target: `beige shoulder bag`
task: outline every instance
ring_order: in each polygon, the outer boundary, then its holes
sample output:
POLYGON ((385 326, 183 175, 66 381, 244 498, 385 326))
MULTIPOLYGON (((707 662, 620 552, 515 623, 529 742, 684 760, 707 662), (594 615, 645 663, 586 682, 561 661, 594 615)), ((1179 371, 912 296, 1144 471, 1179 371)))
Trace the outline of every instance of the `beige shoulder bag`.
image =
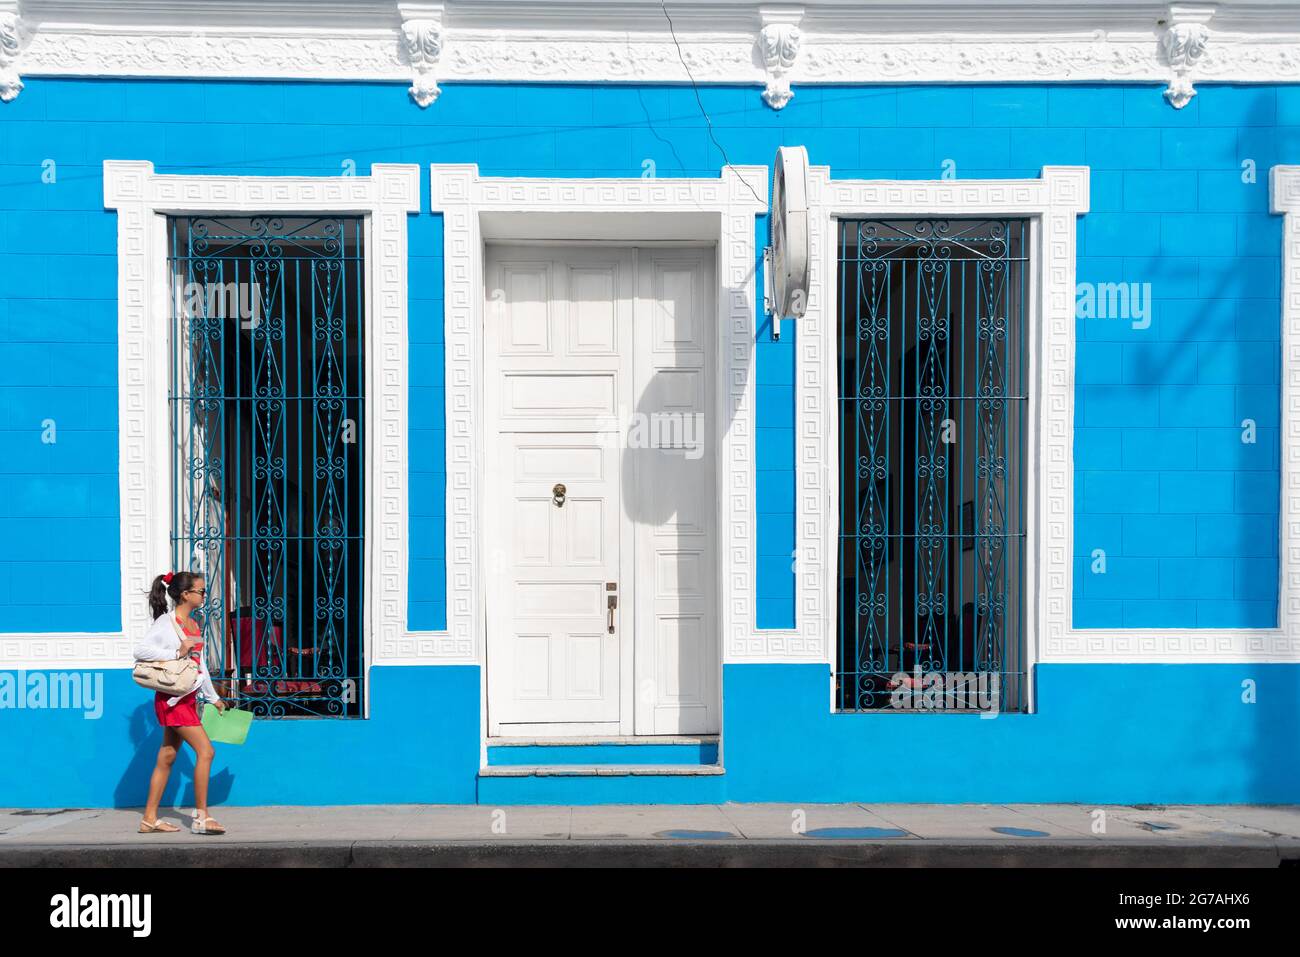
MULTIPOLYGON (((150 690, 174 696, 184 695, 194 688, 199 676, 198 665, 188 656, 169 660, 139 661, 135 663, 132 675, 134 681, 140 686, 150 690)), ((176 625, 175 621, 169 614, 169 620, 183 642, 184 636, 176 625)))

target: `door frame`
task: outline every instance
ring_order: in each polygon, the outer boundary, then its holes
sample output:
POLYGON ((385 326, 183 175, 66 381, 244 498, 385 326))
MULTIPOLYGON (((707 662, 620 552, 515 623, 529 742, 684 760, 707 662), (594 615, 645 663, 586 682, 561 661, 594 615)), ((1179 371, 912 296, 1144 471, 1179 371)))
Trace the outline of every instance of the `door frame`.
MULTIPOLYGON (((641 243, 619 241, 537 240, 527 242, 484 240, 484 323, 493 318, 496 301, 488 286, 493 270, 519 262, 547 260, 544 250, 560 250, 554 263, 568 251, 616 254, 606 258, 623 266, 615 296, 627 299, 618 316, 628 322, 617 362, 620 376, 626 377, 616 401, 619 411, 635 409, 642 368, 650 359, 639 350, 648 314, 644 266, 654 262, 653 252, 693 251, 685 260, 705 265, 704 315, 716 315, 716 244, 705 241, 657 241, 641 243)), ((647 704, 638 692, 655 660, 652 606, 641 600, 640 581, 653 581, 655 569, 640 567, 644 541, 621 496, 630 491, 639 500, 645 475, 635 471, 630 477, 624 473, 625 447, 619 445, 619 507, 618 616, 620 659, 618 736, 653 736, 654 702, 647 704)), ((485 326, 482 338, 483 399, 481 425, 484 466, 481 501, 482 555, 493 555, 490 538, 499 530, 500 503, 505 495, 499 401, 490 383, 501 368, 500 359, 489 354, 493 341, 485 326)), ((493 717, 493 620, 484 612, 486 737, 576 737, 611 734, 607 727, 568 722, 512 723, 509 735, 493 717)), ((721 644, 717 515, 707 515, 705 530, 714 578, 706 607, 707 628, 715 638, 707 678, 713 685, 710 704, 714 711, 714 723, 720 725, 721 693, 720 678, 721 644)), ((717 409, 719 329, 706 336, 704 410, 717 409)), ((709 412, 703 437, 712 465, 711 485, 719 493, 717 415, 709 412)), ((558 276, 553 270, 547 295, 553 303, 560 294, 558 276)), ((489 588, 500 572, 492 560, 484 577, 489 588)))
POLYGON ((721 661, 765 661, 773 644, 799 643, 797 631, 755 633, 754 341, 757 313, 756 217, 767 212, 767 166, 727 166, 715 178, 548 178, 480 176, 476 164, 430 164, 430 210, 442 216, 446 376, 448 616, 447 644, 480 665, 480 763, 486 763, 487 737, 484 607, 484 577, 480 572, 481 539, 483 266, 485 241, 608 240, 642 247, 664 241, 708 243, 716 247, 715 275, 717 332, 715 408, 719 424, 716 581, 721 661))

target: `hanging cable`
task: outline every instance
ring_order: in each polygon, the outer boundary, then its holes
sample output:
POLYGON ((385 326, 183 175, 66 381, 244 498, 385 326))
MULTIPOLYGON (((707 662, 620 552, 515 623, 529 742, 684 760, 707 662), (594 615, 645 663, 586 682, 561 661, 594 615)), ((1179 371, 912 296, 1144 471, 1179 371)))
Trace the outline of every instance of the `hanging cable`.
POLYGON ((757 193, 731 162, 725 149, 715 135, 711 118, 703 104, 698 85, 687 63, 675 32, 674 24, 666 6, 666 0, 660 0, 660 4, 668 25, 672 39, 677 51, 678 57, 690 81, 701 114, 705 120, 710 139, 723 157, 724 165, 735 172, 758 203, 766 207, 767 203, 757 193))

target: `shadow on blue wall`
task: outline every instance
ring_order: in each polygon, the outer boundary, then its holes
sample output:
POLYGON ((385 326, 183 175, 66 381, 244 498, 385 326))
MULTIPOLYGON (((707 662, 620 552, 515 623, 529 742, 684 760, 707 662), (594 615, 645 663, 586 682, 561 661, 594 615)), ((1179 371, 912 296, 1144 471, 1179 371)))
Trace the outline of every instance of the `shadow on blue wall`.
MULTIPOLYGON (((146 802, 150 779, 163 739, 163 731, 157 722, 152 702, 142 705, 126 715, 127 735, 133 755, 113 792, 113 807, 141 807, 146 802)), ((194 806, 194 753, 188 745, 182 744, 178 750, 161 803, 162 807, 194 806)), ((218 748, 209 780, 208 801, 213 806, 228 803, 234 788, 235 776, 229 768, 220 766, 224 749, 218 748)))

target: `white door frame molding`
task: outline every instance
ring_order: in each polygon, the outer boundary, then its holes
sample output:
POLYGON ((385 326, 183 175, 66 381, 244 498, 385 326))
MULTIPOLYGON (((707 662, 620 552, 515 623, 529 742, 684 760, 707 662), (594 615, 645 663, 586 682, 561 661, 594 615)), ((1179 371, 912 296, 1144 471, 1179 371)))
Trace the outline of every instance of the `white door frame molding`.
POLYGON ((164 473, 170 456, 170 426, 167 399, 171 283, 167 276, 165 214, 348 214, 366 217, 367 430, 366 471, 370 477, 366 524, 367 549, 366 665, 394 663, 418 637, 407 633, 407 215, 419 211, 419 166, 375 163, 370 176, 308 177, 179 175, 155 173, 151 161, 108 160, 103 171, 105 206, 118 212, 118 431, 122 632, 101 634, 0 635, 0 659, 10 668, 129 668, 131 641, 146 632, 149 622, 144 598, 153 575, 170 565, 170 489, 164 473))
POLYGON ((756 320, 756 271, 755 216, 766 213, 767 167, 724 167, 719 178, 516 178, 480 176, 476 164, 434 164, 430 167, 432 212, 443 215, 446 343, 448 627, 445 641, 468 660, 484 663, 484 577, 481 573, 484 445, 483 394, 484 247, 486 239, 521 242, 570 239, 635 245, 657 241, 711 241, 717 243, 717 409, 724 426, 717 454, 719 491, 718 539, 720 640, 724 659, 740 658, 761 639, 755 629, 754 576, 754 340, 756 320))

